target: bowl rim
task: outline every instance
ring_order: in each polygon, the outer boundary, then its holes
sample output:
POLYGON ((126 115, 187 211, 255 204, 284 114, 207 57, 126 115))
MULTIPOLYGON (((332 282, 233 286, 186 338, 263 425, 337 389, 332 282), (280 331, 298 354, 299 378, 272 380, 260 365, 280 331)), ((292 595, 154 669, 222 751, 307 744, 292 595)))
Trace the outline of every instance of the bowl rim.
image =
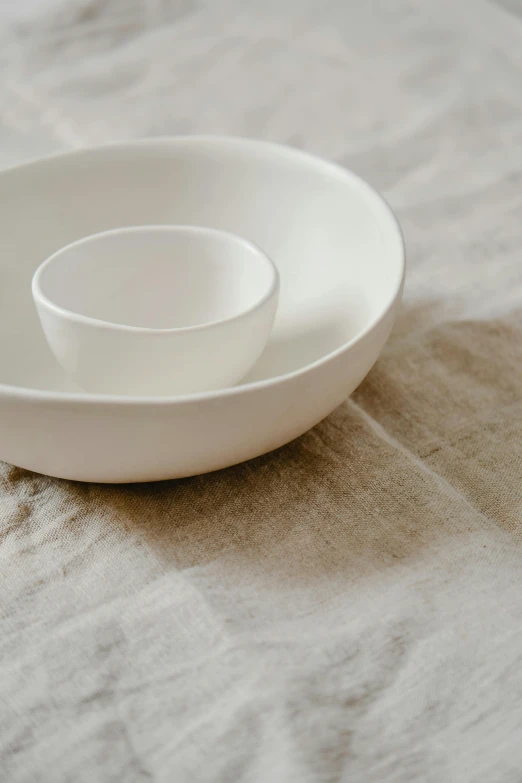
POLYGON ((219 229, 194 225, 176 224, 153 224, 119 227, 88 235, 65 245, 46 258, 39 266, 33 275, 31 287, 35 302, 70 322, 109 330, 138 335, 159 336, 186 334, 211 330, 215 330, 246 318, 263 308, 265 304, 277 295, 279 287, 279 272, 270 257, 256 244, 237 234, 219 229), (46 271, 56 260, 76 247, 97 242, 106 237, 147 233, 204 235, 224 239, 232 244, 240 245, 252 253, 269 271, 269 279, 265 290, 247 307, 242 309, 234 315, 200 323, 191 326, 165 327, 160 328, 139 326, 98 318, 80 313, 58 304, 45 293, 42 286, 42 279, 46 271))
POLYGON ((386 221, 395 235, 399 267, 397 276, 387 303, 368 325, 340 346, 312 362, 287 373, 222 389, 181 395, 164 395, 128 396, 59 390, 39 389, 0 382, 0 396, 35 401, 43 401, 92 405, 141 406, 195 403, 252 393, 262 389, 276 386, 308 373, 321 366, 329 363, 361 341, 383 321, 401 296, 406 272, 406 256, 404 239, 400 225, 393 211, 385 199, 357 174, 339 164, 290 146, 258 139, 235 136, 196 134, 140 139, 60 152, 10 167, 0 172, 0 177, 31 167, 51 164, 56 161, 72 158, 88 158, 94 155, 116 155, 163 147, 201 144, 242 148, 254 153, 295 160, 353 185, 370 204, 380 219, 386 221))

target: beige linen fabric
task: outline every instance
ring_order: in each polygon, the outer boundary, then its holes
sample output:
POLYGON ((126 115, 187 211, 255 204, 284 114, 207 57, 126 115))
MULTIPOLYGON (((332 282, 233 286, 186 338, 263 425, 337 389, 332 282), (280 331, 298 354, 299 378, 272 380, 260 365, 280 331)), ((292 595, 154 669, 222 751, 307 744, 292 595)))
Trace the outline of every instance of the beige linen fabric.
POLYGON ((348 165, 382 190, 401 218, 409 251, 409 273, 402 312, 384 355, 356 393, 314 430, 273 454, 212 475, 144 486, 98 486, 55 480, 5 465, 0 468, 0 776, 3 781, 113 781, 323 783, 332 781, 518 783, 522 778, 522 9, 517 0, 444 2, 313 0, 156 0, 72 0, 68 2, 25 0, 3 11, 0 88, 1 164, 57 149, 130 137, 183 132, 213 132, 252 135, 301 146, 348 165))

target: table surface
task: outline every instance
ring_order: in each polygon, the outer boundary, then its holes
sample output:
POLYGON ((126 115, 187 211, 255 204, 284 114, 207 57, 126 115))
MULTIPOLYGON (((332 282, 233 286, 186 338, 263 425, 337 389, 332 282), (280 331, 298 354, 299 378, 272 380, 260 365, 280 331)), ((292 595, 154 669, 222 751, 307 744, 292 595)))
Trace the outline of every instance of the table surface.
POLYGON ((353 0, 27 0, 2 6, 0 38, 0 166, 65 149, 142 136, 197 132, 255 136, 302 147, 351 167, 382 192, 400 217, 408 247, 409 269, 402 313, 384 354, 357 392, 314 430, 275 453, 212 475, 154 485, 109 487, 55 480, 6 465, 0 465, 0 779, 7 781, 172 781, 369 782, 519 783, 522 773, 522 7, 518 0, 357 2, 353 0))

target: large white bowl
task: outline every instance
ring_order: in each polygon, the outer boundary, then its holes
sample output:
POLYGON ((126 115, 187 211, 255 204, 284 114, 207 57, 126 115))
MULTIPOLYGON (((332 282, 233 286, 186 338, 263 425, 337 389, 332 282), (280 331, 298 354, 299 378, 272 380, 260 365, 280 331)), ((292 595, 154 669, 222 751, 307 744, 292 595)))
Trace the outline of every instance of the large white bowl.
POLYGON ((193 475, 232 465, 283 445, 319 422, 353 391, 372 367, 389 335, 401 297, 405 265, 401 230, 387 205, 365 182, 345 169, 295 150, 262 142, 231 138, 182 137, 130 143, 60 155, 0 172, 0 458, 19 466, 58 477, 87 481, 114 482, 146 481, 193 475), (31 298, 31 277, 41 261, 60 247, 86 235, 121 226, 170 223, 207 226, 239 234, 260 246, 274 261, 280 273, 280 305, 270 342, 251 374, 239 385, 224 390, 174 397, 123 397, 85 393, 73 387, 48 349, 31 298))

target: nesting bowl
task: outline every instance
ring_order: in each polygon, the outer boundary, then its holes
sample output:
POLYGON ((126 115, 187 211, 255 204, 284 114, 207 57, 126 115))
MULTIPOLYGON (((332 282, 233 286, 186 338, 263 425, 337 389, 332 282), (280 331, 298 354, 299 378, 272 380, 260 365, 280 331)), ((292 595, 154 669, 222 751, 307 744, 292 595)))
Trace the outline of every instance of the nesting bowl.
POLYGON ((84 389, 93 392, 134 396, 184 394, 219 389, 236 384, 254 365, 266 345, 276 312, 279 286, 278 273, 270 259, 258 248, 236 235, 203 227, 181 226, 138 226, 99 233, 69 244, 55 253, 38 268, 32 280, 33 297, 48 344, 60 365, 84 389))
POLYGON ((404 247, 399 226, 387 204, 358 176, 338 166, 296 150, 259 141, 216 137, 180 137, 128 143, 60 155, 0 172, 0 432, 0 458, 22 467, 62 478, 108 482, 146 481, 186 476, 222 468, 267 452, 293 439, 325 417, 353 391, 374 364, 391 331, 401 296, 405 270, 404 247), (130 396, 82 391, 61 368, 46 343, 31 297, 31 280, 41 261, 72 241, 115 228, 172 224, 203 226, 240 235, 257 246, 273 260, 280 276, 279 307, 267 346, 247 376, 236 385, 218 390, 187 394, 130 396))

